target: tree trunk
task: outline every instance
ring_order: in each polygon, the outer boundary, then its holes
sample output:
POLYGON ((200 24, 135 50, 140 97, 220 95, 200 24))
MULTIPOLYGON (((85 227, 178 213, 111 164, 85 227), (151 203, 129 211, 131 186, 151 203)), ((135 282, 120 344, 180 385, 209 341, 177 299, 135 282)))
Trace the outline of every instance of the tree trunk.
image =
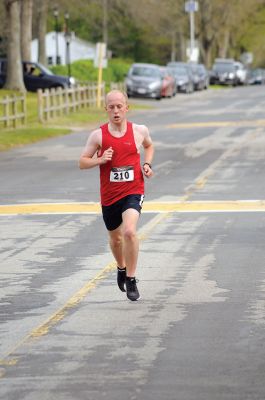
POLYGON ((48 2, 48 0, 39 0, 38 3, 38 61, 44 65, 47 65, 46 46, 46 42, 47 24, 48 2))
POLYGON ((210 69, 212 65, 212 52, 210 47, 206 49, 205 50, 205 54, 204 63, 208 69, 210 69))
POLYGON ((22 60, 29 61, 31 61, 31 52, 32 30, 32 22, 33 4, 33 0, 23 0, 21 3, 21 52, 22 60))
POLYGON ((106 43, 106 50, 108 47, 108 0, 103 0, 103 34, 103 42, 106 43))
POLYGON ((178 61, 186 61, 187 56, 186 55, 186 47, 185 38, 183 32, 183 30, 180 26, 178 33, 178 58, 177 56, 178 61))
POLYGON ((173 28, 172 30, 171 35, 171 61, 176 61, 176 32, 173 28))
POLYGON ((212 61, 213 43, 214 43, 213 39, 209 39, 205 37, 203 38, 205 39, 201 40, 201 51, 202 61, 209 70, 212 66, 212 61))
POLYGON ((226 58, 227 56, 229 46, 230 36, 230 32, 228 28, 226 28, 224 32, 224 37, 222 46, 219 51, 219 57, 222 58, 226 58))
POLYGON ((24 85, 22 68, 20 46, 20 0, 5 0, 5 6, 6 14, 8 25, 7 38, 8 36, 7 60, 8 67, 7 70, 7 77, 6 82, 4 87, 7 89, 25 91, 25 85, 24 85))

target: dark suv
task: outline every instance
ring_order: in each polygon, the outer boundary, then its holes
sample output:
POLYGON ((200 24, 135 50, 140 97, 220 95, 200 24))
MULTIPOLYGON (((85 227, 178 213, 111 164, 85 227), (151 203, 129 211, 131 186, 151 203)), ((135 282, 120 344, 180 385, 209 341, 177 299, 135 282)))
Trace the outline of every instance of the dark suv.
MULTIPOLYGON (((24 83, 27 90, 33 92, 39 90, 37 89, 56 88, 60 87, 65 88, 75 85, 75 80, 71 77, 69 78, 65 76, 56 75, 47 68, 41 64, 36 62, 32 62, 22 61, 23 71, 24 83)), ((6 79, 7 63, 7 59, 0 59, 0 89, 4 86, 6 79)))

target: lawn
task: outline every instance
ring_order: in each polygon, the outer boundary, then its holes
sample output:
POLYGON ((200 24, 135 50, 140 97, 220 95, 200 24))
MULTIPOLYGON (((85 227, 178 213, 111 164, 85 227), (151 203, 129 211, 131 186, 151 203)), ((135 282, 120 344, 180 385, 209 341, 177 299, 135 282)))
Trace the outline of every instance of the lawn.
MULTIPOLYGON (((0 151, 4 151, 16 147, 31 143, 48 138, 68 134, 71 132, 74 127, 80 127, 95 124, 105 118, 105 114, 104 110, 94 109, 85 109, 81 111, 72 113, 71 114, 53 119, 48 123, 42 124, 38 122, 37 97, 37 93, 26 92, 27 113, 27 117, 25 126, 18 122, 17 128, 4 128, 3 122, 0 122, 0 151)), ((19 94, 5 90, 0 90, 0 101, 5 95, 19 94)), ((0 104, 0 115, 3 115, 3 110, 0 104)))

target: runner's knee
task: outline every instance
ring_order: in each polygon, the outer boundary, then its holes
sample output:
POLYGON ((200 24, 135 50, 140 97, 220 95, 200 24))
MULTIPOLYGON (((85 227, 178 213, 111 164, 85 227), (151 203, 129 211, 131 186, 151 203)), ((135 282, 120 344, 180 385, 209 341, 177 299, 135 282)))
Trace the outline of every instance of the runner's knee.
POLYGON ((125 227, 123 233, 125 240, 134 240, 136 236, 136 232, 134 228, 135 227, 125 227))
POLYGON ((122 242, 122 235, 120 234, 118 235, 116 235, 112 237, 110 237, 110 242, 111 246, 117 248, 121 246, 122 242))

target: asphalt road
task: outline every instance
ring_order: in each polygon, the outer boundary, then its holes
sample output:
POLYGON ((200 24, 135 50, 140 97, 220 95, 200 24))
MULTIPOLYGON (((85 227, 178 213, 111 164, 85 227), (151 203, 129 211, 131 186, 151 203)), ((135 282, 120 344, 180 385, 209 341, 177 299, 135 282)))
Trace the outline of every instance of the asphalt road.
POLYGON ((263 86, 204 91, 160 101, 134 100, 141 103, 153 105, 153 109, 131 113, 129 117, 135 122, 148 125, 156 147, 154 165, 155 177, 147 182, 145 206, 139 224, 140 249, 138 275, 141 300, 135 303, 128 301, 116 286, 115 266, 108 247, 107 237, 98 206, 99 190, 97 170, 80 171, 76 164, 89 132, 82 131, 0 154, 0 359, 0 398, 4 400, 136 400, 265 400, 265 274, 264 270, 265 214, 265 187, 264 180, 265 158, 265 92, 263 86))

